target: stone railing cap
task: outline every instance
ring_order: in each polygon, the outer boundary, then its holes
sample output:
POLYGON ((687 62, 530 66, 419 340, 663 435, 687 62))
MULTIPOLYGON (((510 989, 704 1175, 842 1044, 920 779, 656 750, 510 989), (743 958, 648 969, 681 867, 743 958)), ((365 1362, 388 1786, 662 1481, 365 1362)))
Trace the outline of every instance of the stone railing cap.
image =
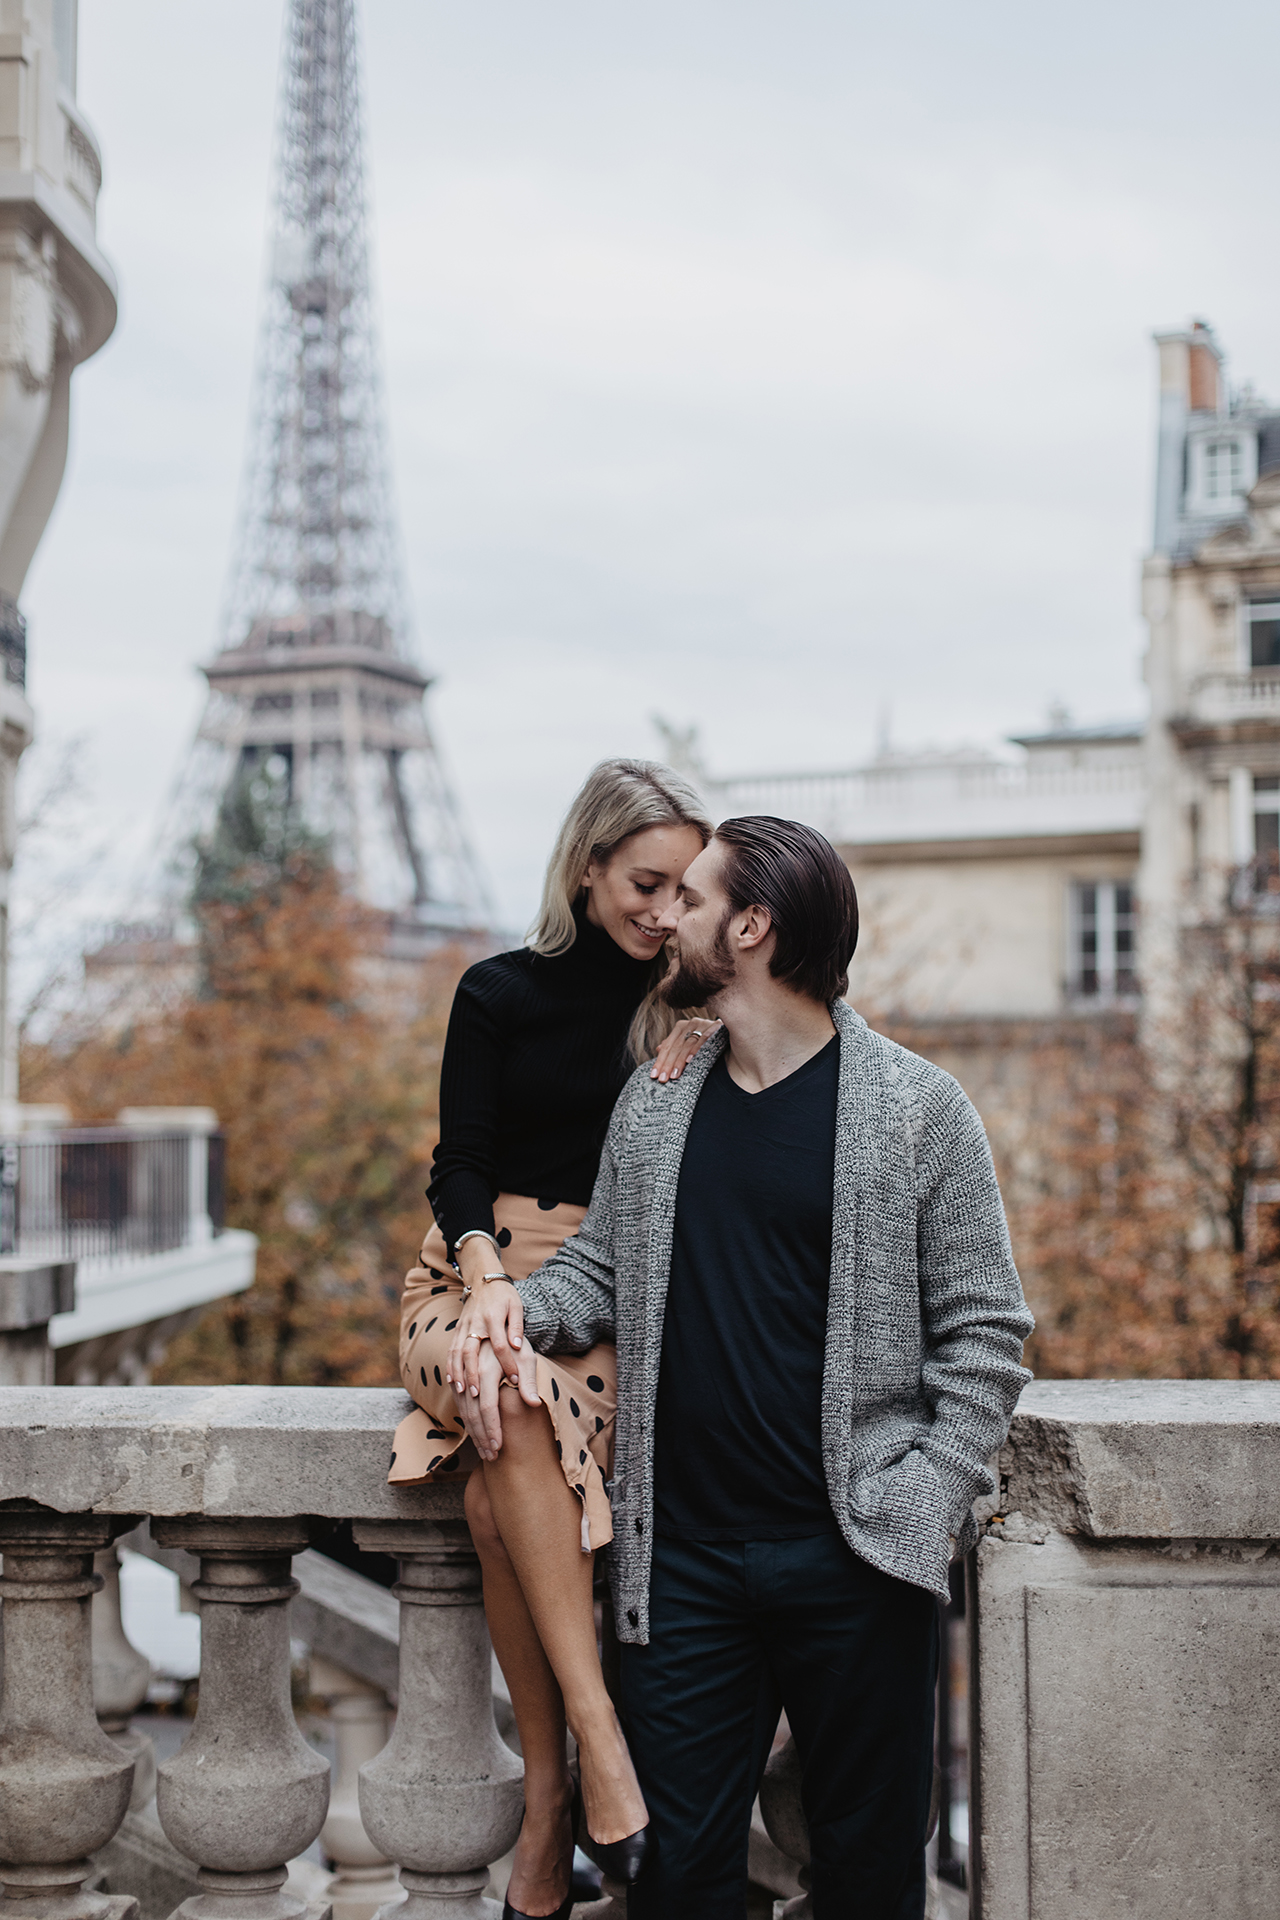
POLYGON ((1280 1381, 1036 1381, 1024 1392, 1000 1459, 1002 1512, 1097 1539, 1143 1538, 1280 1540, 1280 1381))
POLYGON ((456 1517, 462 1513, 460 1483, 399 1490, 386 1483, 393 1433, 412 1403, 396 1389, 225 1387, 0 1388, 0 1501, 33 1501, 62 1512, 136 1513, 161 1516, 191 1514, 287 1518, 295 1515, 376 1520, 456 1517))

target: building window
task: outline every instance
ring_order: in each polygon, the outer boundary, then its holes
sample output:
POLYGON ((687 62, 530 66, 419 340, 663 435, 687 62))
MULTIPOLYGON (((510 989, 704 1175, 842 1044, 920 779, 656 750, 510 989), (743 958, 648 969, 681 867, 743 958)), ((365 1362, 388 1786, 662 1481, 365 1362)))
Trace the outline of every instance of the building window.
POLYGON ((1280 602, 1252 603, 1248 610, 1249 632, 1249 658, 1252 668, 1274 668, 1280 666, 1280 602))
POLYGON ((1243 491, 1243 460, 1239 439, 1231 438, 1206 442, 1204 449, 1204 492, 1208 500, 1222 500, 1235 497, 1243 491))
POLYGON ((1133 885, 1125 881, 1076 882, 1072 887, 1071 982, 1073 994, 1082 999, 1103 1002, 1136 995, 1135 947, 1136 915, 1133 885))
POLYGON ((1255 776, 1253 780, 1253 805, 1254 849, 1260 885, 1265 885, 1267 878, 1274 876, 1280 861, 1280 776, 1255 776))

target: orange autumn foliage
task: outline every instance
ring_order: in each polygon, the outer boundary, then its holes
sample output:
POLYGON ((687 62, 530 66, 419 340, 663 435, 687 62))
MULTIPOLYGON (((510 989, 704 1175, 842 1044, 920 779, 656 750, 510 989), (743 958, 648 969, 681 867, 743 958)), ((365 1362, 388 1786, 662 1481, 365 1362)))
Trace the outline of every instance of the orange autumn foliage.
POLYGON ((96 1033, 73 1047, 52 1043, 27 1049, 23 1062, 24 1098, 66 1101, 79 1123, 108 1121, 124 1105, 206 1105, 216 1109, 226 1135, 227 1225, 251 1230, 259 1239, 256 1283, 249 1293, 215 1306, 173 1343, 157 1379, 187 1383, 394 1384, 398 1295, 429 1218, 424 1192, 436 1131, 439 1064, 452 989, 465 961, 451 950, 424 964, 411 1016, 379 1004, 361 960, 371 945, 369 919, 344 896, 331 867, 303 852, 288 858, 273 883, 235 890, 200 906, 203 990, 170 1013, 120 1034, 96 1033))

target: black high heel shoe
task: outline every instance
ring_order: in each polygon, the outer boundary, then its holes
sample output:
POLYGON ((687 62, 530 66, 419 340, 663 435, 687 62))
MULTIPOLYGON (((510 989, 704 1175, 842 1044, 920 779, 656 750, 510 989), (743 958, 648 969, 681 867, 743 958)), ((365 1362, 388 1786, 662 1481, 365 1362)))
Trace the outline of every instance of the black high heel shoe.
POLYGON ((604 1843, 591 1839, 592 1853, 604 1876, 618 1884, 629 1886, 637 1880, 646 1863, 649 1852, 649 1826, 616 1842, 604 1843))
MULTIPOLYGON (((650 1846, 648 1825, 635 1833, 615 1842, 607 1843, 597 1841, 587 1828, 592 1858, 606 1877, 618 1884, 629 1886, 637 1880, 647 1860, 650 1846)), ((574 1823, 575 1841, 578 1833, 578 1820, 582 1813, 581 1784, 575 1790, 574 1823)))
MULTIPOLYGON (((570 1866, 570 1884, 563 1903, 545 1920, 568 1920, 576 1899, 573 1886, 573 1852, 571 1849, 570 1866)), ((571 1829, 573 1840, 573 1849, 576 1850, 578 1828, 581 1815, 581 1788, 576 1782, 571 1807, 571 1829)), ((508 1898, 504 1896, 502 1920, 534 1920, 513 1907, 508 1898)))

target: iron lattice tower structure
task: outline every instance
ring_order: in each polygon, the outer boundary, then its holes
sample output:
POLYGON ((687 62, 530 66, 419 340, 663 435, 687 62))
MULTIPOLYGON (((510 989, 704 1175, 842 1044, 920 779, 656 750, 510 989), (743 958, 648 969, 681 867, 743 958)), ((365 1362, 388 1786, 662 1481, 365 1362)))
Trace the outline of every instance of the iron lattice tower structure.
POLYGON ((413 953, 453 930, 484 928, 492 915, 427 723, 423 697, 430 683, 410 655, 397 530, 388 471, 368 255, 355 0, 287 0, 278 123, 273 227, 242 508, 218 655, 204 670, 210 688, 192 771, 197 810, 206 825, 238 781, 265 765, 287 781, 289 800, 309 826, 329 836, 337 862, 360 898, 388 912, 398 950, 413 953))

